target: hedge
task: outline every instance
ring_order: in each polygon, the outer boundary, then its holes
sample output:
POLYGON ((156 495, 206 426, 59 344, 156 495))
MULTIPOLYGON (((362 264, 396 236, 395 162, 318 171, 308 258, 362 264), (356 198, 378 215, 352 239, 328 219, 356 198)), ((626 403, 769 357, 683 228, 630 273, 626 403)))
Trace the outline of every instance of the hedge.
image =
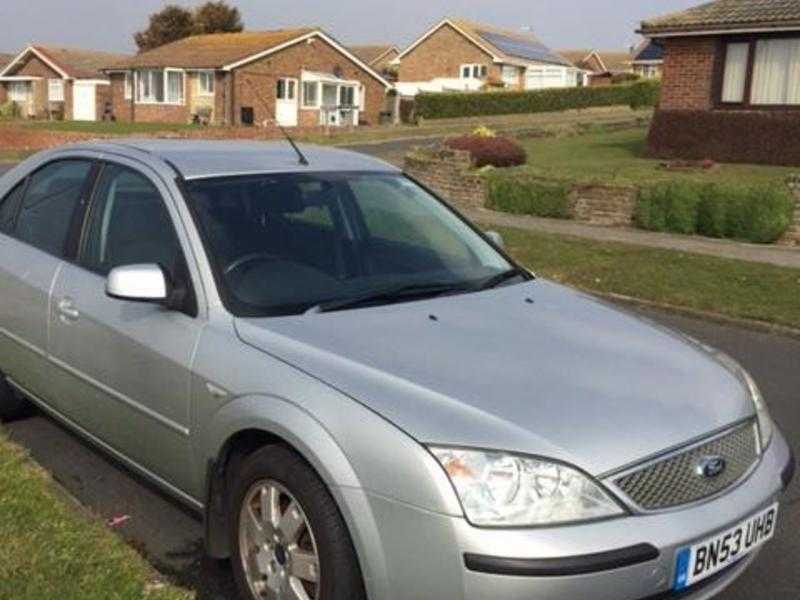
POLYGON ((794 210, 794 201, 789 191, 777 186, 746 187, 729 184, 702 184, 683 182, 669 182, 655 185, 641 190, 634 218, 635 223, 641 228, 653 231, 664 231, 687 234, 697 233, 709 237, 742 239, 757 243, 772 243, 779 239, 788 229, 792 222, 794 210))
POLYGON ((657 103, 660 91, 660 83, 656 81, 642 81, 632 84, 598 87, 555 88, 543 90, 519 92, 496 92, 424 93, 416 96, 416 113, 419 117, 427 119, 436 119, 495 115, 541 113, 596 107, 624 105, 638 108, 653 106, 657 103))
POLYGON ((475 135, 465 135, 445 140, 444 144, 448 147, 457 150, 469 151, 475 167, 480 168, 488 166, 501 168, 524 165, 527 161, 527 153, 523 146, 517 141, 507 137, 494 137, 475 135))
POLYGON ((568 184, 559 182, 547 182, 537 179, 505 173, 494 172, 488 176, 488 196, 486 207, 490 209, 515 214, 532 215, 542 217, 567 219, 571 218, 569 199, 570 188, 568 184))

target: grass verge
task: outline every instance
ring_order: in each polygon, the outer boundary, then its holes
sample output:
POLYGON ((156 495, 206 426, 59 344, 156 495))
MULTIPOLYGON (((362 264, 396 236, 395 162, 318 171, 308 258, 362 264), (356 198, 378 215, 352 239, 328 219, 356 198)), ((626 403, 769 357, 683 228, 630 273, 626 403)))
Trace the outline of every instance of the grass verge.
POLYGON ((187 592, 159 582, 151 567, 131 548, 115 535, 71 506, 60 497, 45 473, 29 461, 24 451, 8 440, 0 429, 0 564, 0 598, 13 598, 17 600, 37 600, 48 598, 75 600, 184 600, 193 597, 187 592))
POLYGON ((506 228, 490 227, 503 234, 508 249, 519 261, 544 277, 590 291, 614 294, 742 319, 749 319, 800 329, 800 270, 676 251, 650 248, 612 242, 598 242, 578 238, 506 228))
POLYGON ((528 155, 528 164, 520 169, 525 169, 536 175, 586 183, 590 182, 613 183, 628 185, 640 185, 666 181, 679 181, 727 183, 733 181, 740 185, 759 184, 782 182, 789 175, 796 172, 796 168, 754 165, 721 164, 710 170, 677 171, 664 169, 659 166, 663 161, 645 158, 647 129, 636 128, 616 132, 598 131, 579 136, 522 140, 528 155))

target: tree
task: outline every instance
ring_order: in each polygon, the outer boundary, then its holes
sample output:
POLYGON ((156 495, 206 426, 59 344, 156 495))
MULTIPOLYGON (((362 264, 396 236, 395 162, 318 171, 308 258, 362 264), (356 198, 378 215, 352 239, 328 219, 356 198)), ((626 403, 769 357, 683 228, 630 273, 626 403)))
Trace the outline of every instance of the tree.
POLYGON ((162 10, 150 16, 148 29, 135 33, 134 39, 140 51, 146 51, 184 38, 193 34, 195 25, 193 13, 177 5, 168 5, 162 10))
POLYGON ((226 32, 241 32, 244 28, 238 8, 229 6, 225 1, 221 0, 216 2, 209 2, 197 8, 194 14, 195 33, 204 34, 226 32))

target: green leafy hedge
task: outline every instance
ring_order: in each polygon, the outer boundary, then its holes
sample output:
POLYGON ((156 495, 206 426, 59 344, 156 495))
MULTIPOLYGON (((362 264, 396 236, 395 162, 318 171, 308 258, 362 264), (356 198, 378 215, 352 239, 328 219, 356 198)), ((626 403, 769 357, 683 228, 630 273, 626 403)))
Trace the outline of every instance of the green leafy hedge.
POLYGON ((547 182, 522 176, 495 172, 489 175, 488 184, 489 193, 486 206, 490 209, 515 214, 523 214, 543 217, 567 219, 571 218, 569 206, 569 194, 570 188, 568 184, 557 182, 547 182))
POLYGON ((616 86, 562 88, 522 92, 426 93, 418 95, 416 99, 416 112, 418 116, 427 119, 437 119, 494 115, 538 113, 606 106, 626 105, 635 108, 653 106, 657 103, 660 91, 660 83, 656 81, 641 81, 636 83, 616 86))
POLYGON ((637 226, 645 230, 691 234, 697 233, 709 237, 743 239, 756 243, 772 243, 781 237, 792 223, 794 202, 789 192, 778 186, 749 187, 717 184, 700 184, 684 182, 669 182, 655 185, 641 190, 634 219, 637 226))

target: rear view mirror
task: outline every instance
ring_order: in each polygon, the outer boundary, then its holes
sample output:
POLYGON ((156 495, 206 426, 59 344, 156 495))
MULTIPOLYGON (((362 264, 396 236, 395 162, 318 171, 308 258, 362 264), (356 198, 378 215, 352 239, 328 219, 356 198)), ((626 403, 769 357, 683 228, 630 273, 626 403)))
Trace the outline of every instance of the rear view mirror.
POLYGON ((495 231, 486 231, 485 234, 495 245, 501 248, 505 248, 505 243, 503 238, 501 234, 495 231))
POLYGON ((109 297, 121 300, 158 303, 166 301, 170 295, 170 285, 166 276, 161 267, 155 264, 143 264, 118 267, 114 269, 109 273, 106 284, 106 293, 109 297))

